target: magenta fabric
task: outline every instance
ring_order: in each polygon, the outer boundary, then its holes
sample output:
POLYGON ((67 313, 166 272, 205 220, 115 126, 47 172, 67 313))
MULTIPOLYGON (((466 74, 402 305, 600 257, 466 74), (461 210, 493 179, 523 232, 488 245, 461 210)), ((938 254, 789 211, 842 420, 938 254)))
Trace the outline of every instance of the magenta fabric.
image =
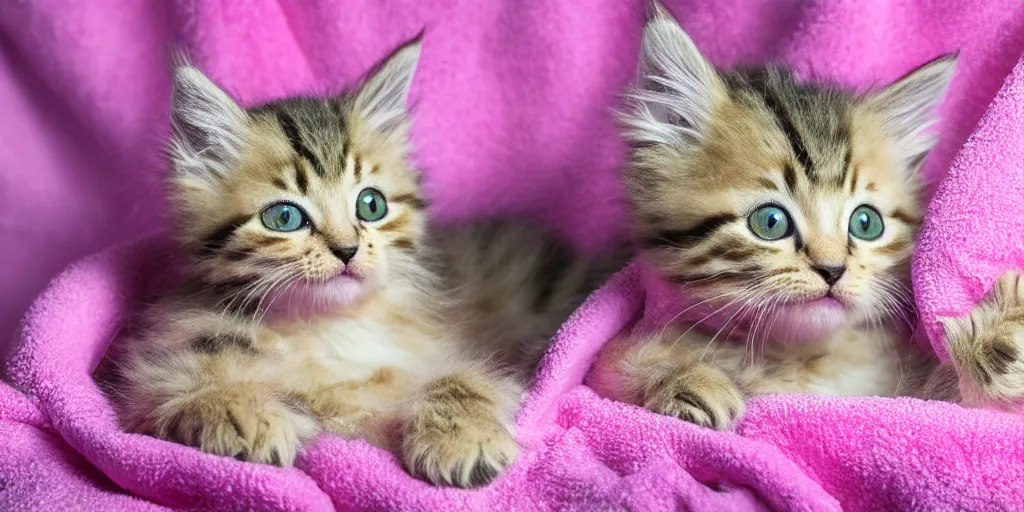
POLYGON ((719 433, 598 397, 580 383, 603 343, 639 320, 664 319, 666 296, 635 266, 628 267, 588 301, 561 330, 517 421, 523 450, 517 463, 490 487, 471 491, 436 488, 408 476, 394 457, 365 443, 322 436, 293 469, 283 469, 204 454, 191 448, 119 431, 108 403, 90 375, 133 307, 159 290, 159 274, 172 256, 165 241, 149 240, 114 248, 78 261, 56 279, 28 312, 25 330, 6 367, 15 389, 0 385, 0 439, 5 455, 0 463, 0 509, 55 510, 94 510, 98 507, 120 510, 151 510, 161 506, 193 510, 516 510, 711 510, 1017 510, 1024 506, 1024 423, 1017 415, 964 409, 952 404, 901 399, 843 399, 808 396, 774 396, 755 399, 736 433, 719 433))
POLYGON ((1024 58, 1007 78, 974 132, 961 149, 933 198, 916 249, 913 277, 917 303, 932 344, 943 358, 948 358, 938 317, 966 315, 1006 269, 1024 269, 1024 58))
MULTIPOLYGON (((363 444, 324 437, 290 470, 209 456, 188 448, 118 431, 110 407, 89 376, 138 304, 156 292, 172 248, 158 236, 82 256, 165 228, 167 215, 161 184, 166 169, 159 152, 166 132, 169 88, 168 47, 180 48, 247 105, 298 92, 331 92, 353 81, 398 44, 425 29, 423 57, 411 94, 418 108, 414 139, 437 215, 444 221, 501 214, 523 215, 546 223, 586 250, 600 250, 621 237, 627 223, 617 176, 624 154, 610 113, 622 88, 634 77, 643 7, 641 0, 176 1, 168 2, 40 0, 0 3, 0 243, 6 261, 0 268, 0 332, 9 332, 52 275, 76 259, 33 303, 11 344, 6 370, 11 386, 0 386, 0 510, 152 510, 167 507, 207 510, 676 510, 1008 510, 1024 508, 1022 422, 1015 416, 910 400, 767 397, 755 401, 737 433, 719 434, 598 398, 581 383, 600 345, 666 300, 649 291, 638 269, 627 270, 589 301, 563 329, 518 420, 524 449, 520 461, 491 487, 474 491, 433 488, 406 476, 392 456, 363 444)), ((784 59, 806 75, 823 75, 857 86, 885 83, 937 55, 960 49, 961 64, 939 127, 943 141, 925 165, 928 176, 941 184, 929 211, 914 271, 922 320, 941 354, 935 315, 965 313, 1003 268, 1022 264, 1024 97, 1024 9, 1018 1, 680 0, 665 2, 712 60, 721 65, 784 59)))

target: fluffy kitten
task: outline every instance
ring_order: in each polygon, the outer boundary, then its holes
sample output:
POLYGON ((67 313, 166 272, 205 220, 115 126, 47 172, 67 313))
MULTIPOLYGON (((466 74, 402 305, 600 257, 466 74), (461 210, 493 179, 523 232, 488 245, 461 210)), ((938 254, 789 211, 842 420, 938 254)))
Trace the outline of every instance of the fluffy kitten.
POLYGON ((494 370, 494 360, 524 349, 533 355, 593 285, 585 265, 575 267, 566 250, 537 232, 497 224, 434 235, 429 232, 419 174, 410 160, 406 98, 420 50, 418 41, 399 49, 358 89, 330 98, 294 98, 244 110, 193 66, 178 67, 174 76, 172 158, 180 237, 192 260, 181 292, 160 301, 148 313, 141 333, 126 343, 112 394, 125 428, 245 460, 289 466, 306 442, 323 429, 350 438, 361 438, 396 453, 412 473, 434 483, 470 487, 486 484, 518 456, 512 422, 523 390, 519 380, 494 370))
POLYGON ((909 264, 914 238, 922 213, 918 168, 935 141, 926 130, 954 72, 955 58, 943 57, 925 65, 884 89, 859 95, 830 85, 797 82, 789 70, 777 67, 719 72, 702 56, 682 28, 660 7, 644 30, 641 85, 631 95, 633 110, 625 119, 632 152, 627 176, 628 190, 642 240, 641 257, 646 265, 693 300, 688 312, 706 318, 696 324, 666 326, 665 332, 624 334, 605 350, 594 372, 594 387, 606 395, 716 429, 727 429, 744 410, 745 396, 774 393, 816 393, 834 395, 927 395, 938 398, 955 398, 955 378, 931 354, 919 353, 906 336, 909 321, 901 311, 911 306, 909 264))

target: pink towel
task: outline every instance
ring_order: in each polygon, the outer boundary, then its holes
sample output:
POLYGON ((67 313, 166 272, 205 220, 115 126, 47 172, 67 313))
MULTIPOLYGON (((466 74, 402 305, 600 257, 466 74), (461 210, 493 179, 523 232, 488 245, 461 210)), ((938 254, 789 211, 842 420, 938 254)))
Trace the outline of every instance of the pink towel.
MULTIPOLYGON (((168 43, 186 47, 200 65, 246 104, 300 92, 336 90, 425 26, 424 56, 412 91, 418 114, 414 137, 439 217, 448 220, 495 214, 520 214, 545 222, 585 249, 598 250, 620 236, 625 222, 616 172, 624 153, 609 112, 619 92, 634 76, 642 17, 642 0, 401 1, 167 2, 41 0, 0 4, 0 241, 7 263, 0 268, 0 333, 12 328, 22 309, 57 269, 95 249, 161 229, 165 222, 158 153, 167 122, 168 75, 165 54, 168 43)), ((5 369, 14 388, 0 385, 0 510, 148 510, 168 507, 209 510, 609 510, 1008 510, 1024 508, 1024 424, 1015 416, 910 400, 767 397, 755 401, 737 433, 716 433, 598 398, 580 383, 601 345, 643 315, 649 297, 638 270, 628 268, 597 294, 564 326, 518 419, 524 452, 514 467, 490 487, 473 491, 434 488, 408 477, 392 457, 365 444, 323 436, 293 470, 246 464, 141 436, 123 434, 90 375, 131 311, 157 291, 170 248, 158 237, 115 247, 78 261, 52 282, 27 313, 5 369)), ((943 111, 942 144, 929 159, 926 172, 937 180, 954 163, 930 210, 914 275, 924 323, 934 328, 936 314, 964 313, 1004 267, 1021 264, 1023 71, 1014 68, 1024 48, 1024 12, 1018 0, 905 1, 682 0, 665 2, 704 51, 720 66, 782 58, 802 71, 860 85, 886 82, 939 54, 961 49, 961 67, 943 111)))
POLYGON ((965 315, 992 286, 996 279, 1007 269, 1024 269, 1024 58, 1008 77, 974 132, 961 149, 933 198, 919 237, 913 270, 914 286, 918 307, 933 346, 943 358, 948 357, 943 341, 942 328, 936 317, 965 315))

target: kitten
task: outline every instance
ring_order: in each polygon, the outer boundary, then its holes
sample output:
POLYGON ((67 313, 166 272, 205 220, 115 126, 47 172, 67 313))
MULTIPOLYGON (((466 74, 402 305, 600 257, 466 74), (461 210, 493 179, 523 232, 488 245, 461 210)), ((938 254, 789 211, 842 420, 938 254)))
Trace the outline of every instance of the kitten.
POLYGON ((435 233, 429 229, 419 174, 410 160, 409 118, 405 103, 421 47, 417 41, 398 49, 359 89, 328 98, 291 98, 245 110, 194 67, 180 66, 174 73, 171 158, 180 237, 191 259, 184 287, 150 308, 141 333, 125 344, 112 396, 125 429, 195 446, 207 452, 257 462, 291 465, 304 444, 324 430, 350 438, 360 438, 397 454, 411 473, 437 484, 471 488, 488 483, 518 455, 512 422, 523 390, 521 381, 495 362, 524 349, 533 354, 580 302, 593 282, 559 244, 535 231, 499 224, 435 233))
POLYGON ((789 70, 780 67, 727 71, 717 71, 664 9, 659 6, 644 30, 641 85, 631 94, 633 112, 624 118, 632 149, 626 184, 642 240, 641 261, 692 300, 689 313, 704 316, 702 322, 668 325, 664 332, 623 334, 605 349, 594 371, 592 384, 601 394, 709 427, 726 430, 743 411, 746 396, 775 393, 817 393, 831 395, 911 395, 955 399, 955 380, 932 354, 917 350, 909 338, 904 308, 911 307, 909 264, 915 233, 922 215, 919 166, 935 140, 926 130, 954 72, 955 59, 947 56, 930 62, 884 89, 863 94, 820 83, 799 84, 789 70))

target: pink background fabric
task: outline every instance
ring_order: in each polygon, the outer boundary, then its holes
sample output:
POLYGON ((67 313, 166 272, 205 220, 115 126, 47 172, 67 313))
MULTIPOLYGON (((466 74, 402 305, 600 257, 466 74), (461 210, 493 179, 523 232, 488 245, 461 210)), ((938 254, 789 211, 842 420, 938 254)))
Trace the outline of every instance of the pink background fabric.
MULTIPOLYGON (((517 213, 545 221, 589 250, 603 247, 621 234, 625 216, 616 174, 624 152, 609 113, 622 89, 635 75, 643 0, 424 0, 279 2, 270 0, 237 3, 224 1, 39 0, 0 3, 0 245, 6 260, 0 268, 0 333, 11 333, 32 299, 57 272, 72 261, 103 247, 165 228, 167 210, 161 185, 167 168, 160 154, 167 127, 169 87, 168 49, 183 48, 216 80, 247 104, 298 93, 334 91, 352 82, 401 42, 426 29, 424 56, 412 93, 419 105, 415 140, 438 215, 447 219, 517 213)), ((928 175, 940 178, 1018 58, 1024 36, 1021 5, 1013 0, 973 1, 678 0, 666 2, 700 46, 719 65, 778 60, 855 85, 884 83, 937 55, 961 48, 961 69, 946 107, 942 143, 929 160, 928 175)))
MULTIPOLYGON (((184 48, 203 69, 247 105, 295 93, 330 92, 352 82, 397 45, 425 29, 423 57, 412 93, 418 111, 413 140, 440 220, 497 215, 523 215, 546 223, 586 250, 599 251, 624 234, 627 225, 617 174, 625 153, 610 114, 623 87, 634 77, 643 17, 642 0, 217 1, 42 0, 0 3, 0 247, 7 259, 0 269, 0 333, 12 333, 31 301, 63 267, 98 249, 164 230, 168 216, 161 183, 167 169, 159 154, 167 127, 170 47, 184 48)), ((206 509, 521 510, 595 509, 670 510, 683 505, 699 510, 1024 509, 1022 424, 1015 416, 907 400, 768 397, 755 402, 737 434, 718 434, 598 398, 580 384, 599 346, 642 315, 648 297, 636 270, 626 271, 585 306, 561 333, 519 419, 524 457, 497 485, 478 491, 439 490, 408 478, 390 456, 360 443, 325 438, 291 471, 245 464, 118 431, 109 407, 88 376, 139 300, 152 292, 170 248, 159 237, 110 249, 77 262, 48 285, 12 338, 6 372, 13 387, 0 388, 0 508, 154 510, 166 506, 206 509)), ((1002 269, 1023 264, 1024 182, 1022 166, 1024 10, 1019 1, 679 0, 666 2, 708 57, 721 66, 783 59, 806 75, 824 75, 858 87, 887 82, 937 55, 960 49, 960 68, 942 112, 942 142, 926 163, 927 176, 940 185, 928 214, 914 269, 919 308, 933 345, 942 350, 934 316, 966 312, 1002 269)))

